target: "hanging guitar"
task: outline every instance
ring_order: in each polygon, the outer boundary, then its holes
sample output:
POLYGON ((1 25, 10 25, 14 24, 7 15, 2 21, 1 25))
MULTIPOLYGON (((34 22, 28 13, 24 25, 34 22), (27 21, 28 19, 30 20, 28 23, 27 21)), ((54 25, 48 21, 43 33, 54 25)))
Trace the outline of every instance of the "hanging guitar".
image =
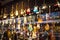
POLYGON ((28 17, 24 16, 24 24, 28 23, 27 22, 27 18, 28 17))
POLYGON ((43 22, 42 17, 41 19, 38 15, 37 20, 38 18, 38 23, 42 23, 43 22))
POLYGON ((46 24, 45 29, 47 31, 50 29, 49 24, 46 24))
POLYGON ((32 25, 33 24, 29 24, 28 30, 31 32, 33 30, 32 25))

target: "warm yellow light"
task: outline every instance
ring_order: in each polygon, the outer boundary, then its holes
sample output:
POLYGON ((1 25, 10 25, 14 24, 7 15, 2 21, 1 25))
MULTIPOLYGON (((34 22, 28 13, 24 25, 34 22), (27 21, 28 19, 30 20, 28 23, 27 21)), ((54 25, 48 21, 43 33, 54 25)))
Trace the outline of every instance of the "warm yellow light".
POLYGON ((24 13, 26 13, 26 10, 24 10, 24 13))
POLYGON ((45 9, 46 7, 47 6, 43 6, 42 9, 45 9))
POLYGON ((32 31, 36 32, 37 31, 37 27, 35 26, 34 25, 34 30, 32 31))
POLYGON ((39 16, 38 21, 38 23, 42 23, 43 21, 39 16))
POLYGON ((11 18, 9 23, 12 24, 12 20, 11 18))
POLYGON ((33 32, 32 34, 32 38, 36 38, 36 32, 33 32))
POLYGON ((13 18, 14 18, 14 16, 10 17, 13 18))
POLYGON ((37 24, 37 28, 40 29, 40 24, 37 24))
POLYGON ((10 14, 11 18, 14 14, 10 14))
POLYGON ((7 15, 4 14, 3 18, 7 18, 7 15))
POLYGON ((23 9, 21 9, 21 13, 23 16, 24 12, 23 9))
POLYGON ((18 16, 18 11, 17 9, 15 15, 18 16))
POLYGON ((36 30, 36 26, 34 26, 35 31, 36 30))
POLYGON ((49 24, 46 24, 45 29, 45 30, 49 30, 49 24))

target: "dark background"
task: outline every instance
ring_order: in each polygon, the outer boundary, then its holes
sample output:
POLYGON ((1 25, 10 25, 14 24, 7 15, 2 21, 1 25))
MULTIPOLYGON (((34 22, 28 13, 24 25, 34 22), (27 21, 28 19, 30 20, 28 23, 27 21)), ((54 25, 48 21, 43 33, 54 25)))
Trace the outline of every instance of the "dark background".
MULTIPOLYGON (((13 4, 15 8, 16 3, 19 3, 19 10, 21 7, 21 2, 23 1, 24 3, 24 8, 27 8, 28 4, 28 0, 4 0, 0 0, 0 16, 1 14, 1 9, 4 8, 2 9, 7 8, 8 11, 9 9, 8 13, 10 13, 11 9, 11 5, 13 4)), ((57 12, 58 11, 60 11, 60 8, 58 6, 54 6, 57 2, 57 0, 45 0, 46 5, 49 6, 47 5, 51 5, 51 11, 53 11, 58 8, 57 12)), ((30 8, 33 8, 35 4, 35 0, 30 0, 29 3, 30 8)), ((44 0, 36 0, 36 5, 41 6, 42 6, 42 5, 44 1, 44 0)), ((48 9, 46 9, 46 12, 48 12, 48 9)), ((60 0, 58 0, 59 1, 60 3, 60 0)))

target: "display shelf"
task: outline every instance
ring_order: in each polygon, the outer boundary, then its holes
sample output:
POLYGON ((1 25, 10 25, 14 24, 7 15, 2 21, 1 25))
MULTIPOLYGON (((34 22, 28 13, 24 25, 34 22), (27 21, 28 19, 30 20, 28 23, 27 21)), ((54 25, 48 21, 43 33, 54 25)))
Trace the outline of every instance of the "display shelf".
MULTIPOLYGON (((49 21, 44 21, 40 23, 51 23, 58 22, 56 23, 60 22, 60 20, 47 20, 49 21)), ((41 22, 31 22, 31 23, 32 24, 39 23, 41 22)), ((29 23, 27 23, 25 24, 31 24, 29 23)))

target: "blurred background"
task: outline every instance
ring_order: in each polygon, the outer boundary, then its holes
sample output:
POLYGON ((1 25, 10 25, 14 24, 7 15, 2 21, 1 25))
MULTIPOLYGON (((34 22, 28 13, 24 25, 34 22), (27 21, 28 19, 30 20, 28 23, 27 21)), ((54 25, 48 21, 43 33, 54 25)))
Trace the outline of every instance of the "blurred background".
POLYGON ((60 40, 60 0, 0 0, 0 40, 60 40))

